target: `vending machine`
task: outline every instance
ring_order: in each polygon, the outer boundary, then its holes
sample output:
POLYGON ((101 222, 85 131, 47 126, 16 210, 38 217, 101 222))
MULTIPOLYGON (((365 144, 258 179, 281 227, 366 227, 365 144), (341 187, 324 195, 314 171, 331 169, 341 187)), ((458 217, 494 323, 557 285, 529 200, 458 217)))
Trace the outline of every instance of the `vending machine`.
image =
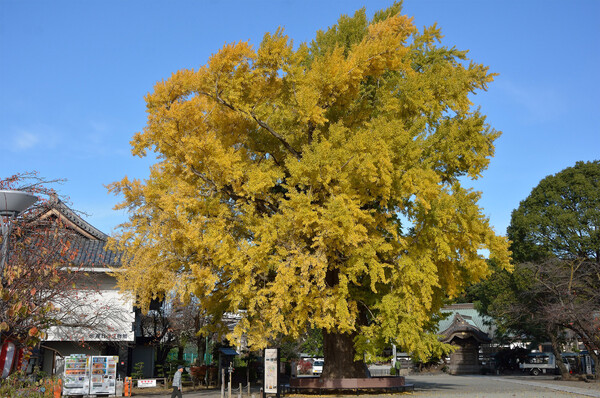
POLYGON ((84 354, 74 354, 65 358, 65 365, 63 385, 63 395, 85 395, 89 394, 90 379, 89 366, 89 357, 84 354))
POLYGON ((107 394, 114 395, 116 392, 116 384, 117 372, 118 356, 91 356, 91 380, 89 390, 89 394, 107 394))

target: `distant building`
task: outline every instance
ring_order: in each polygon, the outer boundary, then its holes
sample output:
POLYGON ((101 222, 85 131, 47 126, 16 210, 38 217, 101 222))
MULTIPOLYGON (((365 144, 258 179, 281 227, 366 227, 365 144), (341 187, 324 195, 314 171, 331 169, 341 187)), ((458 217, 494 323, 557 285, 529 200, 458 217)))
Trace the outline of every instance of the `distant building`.
POLYGON ((472 303, 465 303, 451 305, 443 308, 442 313, 450 313, 448 317, 441 321, 438 326, 438 333, 442 336, 441 341, 458 347, 450 356, 449 364, 448 365, 450 374, 465 374, 480 373, 482 369, 482 360, 485 355, 481 346, 488 346, 492 339, 493 335, 493 331, 488 318, 487 320, 479 314, 472 303))

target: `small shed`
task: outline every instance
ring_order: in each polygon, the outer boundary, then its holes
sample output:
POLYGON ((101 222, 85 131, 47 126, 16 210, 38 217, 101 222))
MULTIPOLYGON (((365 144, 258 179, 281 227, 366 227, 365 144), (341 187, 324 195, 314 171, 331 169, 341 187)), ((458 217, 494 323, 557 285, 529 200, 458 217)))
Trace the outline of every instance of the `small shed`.
POLYGON ((229 365, 234 362, 234 357, 238 355, 237 351, 234 348, 223 347, 219 349, 218 353, 219 357, 219 379, 218 383, 220 384, 222 381, 222 375, 225 374, 227 378, 228 371, 229 365))

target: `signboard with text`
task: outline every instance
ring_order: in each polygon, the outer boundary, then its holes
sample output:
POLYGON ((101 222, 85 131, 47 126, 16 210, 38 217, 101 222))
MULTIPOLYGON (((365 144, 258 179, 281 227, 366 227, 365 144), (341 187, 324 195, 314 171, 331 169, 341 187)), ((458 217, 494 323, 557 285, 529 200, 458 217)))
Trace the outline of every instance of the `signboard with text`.
POLYGON ((267 394, 275 394, 279 395, 278 385, 279 383, 279 349, 265 349, 264 360, 264 392, 267 394))
POLYGON ((157 382, 156 379, 141 379, 143 380, 138 380, 138 388, 144 388, 155 387, 157 386, 157 382))
POLYGON ((124 341, 133 342, 135 338, 134 333, 135 313, 131 300, 124 298, 118 290, 97 290, 99 291, 79 292, 77 298, 78 307, 70 310, 67 320, 77 320, 77 323, 86 326, 75 327, 60 325, 51 326, 47 331, 46 341, 113 341, 120 342, 124 341))

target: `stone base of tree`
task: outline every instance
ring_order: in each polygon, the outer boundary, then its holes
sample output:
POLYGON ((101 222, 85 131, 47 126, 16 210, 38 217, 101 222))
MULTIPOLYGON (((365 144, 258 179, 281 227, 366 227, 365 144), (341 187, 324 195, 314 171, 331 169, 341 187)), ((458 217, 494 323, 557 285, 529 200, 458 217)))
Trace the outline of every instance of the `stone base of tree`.
POLYGON ((357 392, 361 390, 389 390, 404 391, 411 390, 415 387, 411 384, 405 384, 405 378, 401 376, 390 376, 386 377, 358 378, 323 379, 321 378, 292 378, 290 381, 290 391, 314 391, 320 393, 326 391, 333 391, 352 390, 357 392))

